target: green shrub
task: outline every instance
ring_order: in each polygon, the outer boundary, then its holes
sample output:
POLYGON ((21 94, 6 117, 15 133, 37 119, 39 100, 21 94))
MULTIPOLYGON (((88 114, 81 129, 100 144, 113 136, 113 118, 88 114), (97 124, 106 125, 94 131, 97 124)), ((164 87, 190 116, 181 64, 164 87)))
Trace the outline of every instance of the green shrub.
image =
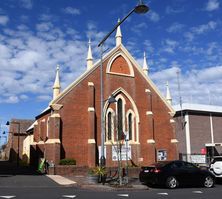
POLYGON ((61 159, 59 164, 62 165, 76 165, 76 160, 75 159, 67 158, 65 159, 61 159))

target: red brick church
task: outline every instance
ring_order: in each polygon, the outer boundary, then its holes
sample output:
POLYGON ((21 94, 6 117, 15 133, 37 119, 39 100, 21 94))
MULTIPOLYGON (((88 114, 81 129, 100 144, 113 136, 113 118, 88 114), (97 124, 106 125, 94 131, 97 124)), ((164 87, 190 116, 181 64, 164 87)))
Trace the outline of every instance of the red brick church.
POLYGON ((171 99, 163 97, 149 77, 146 57, 144 54, 144 63, 142 68, 122 44, 122 36, 119 26, 116 35, 116 46, 102 57, 103 102, 101 103, 101 60, 93 64, 91 45, 89 41, 87 64, 87 69, 79 78, 74 81, 64 90, 60 93, 59 68, 57 68, 55 82, 53 88, 53 99, 49 104, 48 108, 38 115, 34 124, 34 142, 32 146, 32 153, 36 156, 31 158, 37 159, 43 157, 47 160, 57 165, 61 159, 67 158, 71 158, 75 159, 78 166, 86 166, 93 167, 99 164, 102 143, 107 166, 113 166, 117 165, 117 161, 115 147, 120 140, 123 145, 126 141, 122 138, 123 133, 128 139, 128 157, 135 165, 145 165, 159 161, 177 159, 177 141, 175 138, 174 120, 172 119, 174 112, 170 103, 171 99), (101 125, 104 125, 104 139, 102 139, 101 132, 101 125), (115 103, 109 103, 110 96, 115 97, 115 103), (101 121, 101 104, 103 108, 102 113, 105 122, 101 121))

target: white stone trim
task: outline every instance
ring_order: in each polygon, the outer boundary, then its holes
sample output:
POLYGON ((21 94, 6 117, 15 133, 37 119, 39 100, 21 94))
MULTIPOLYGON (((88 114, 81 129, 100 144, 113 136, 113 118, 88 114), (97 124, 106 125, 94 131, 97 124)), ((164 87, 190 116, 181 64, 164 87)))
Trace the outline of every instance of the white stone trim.
POLYGON ((49 106, 53 109, 51 110, 58 111, 64 106, 61 104, 52 104, 49 106))
POLYGON ((211 143, 214 143, 214 133, 213 124, 212 115, 210 112, 210 127, 211 139, 211 143))
POLYGON ((95 108, 93 107, 88 107, 88 112, 95 112, 95 108))
POLYGON ((95 139, 88 139, 88 144, 95 144, 96 143, 95 139))
POLYGON ((186 125, 185 126, 185 130, 186 144, 186 153, 188 154, 187 159, 188 158, 187 160, 189 161, 190 156, 189 154, 191 154, 191 145, 190 140, 191 142, 190 137, 190 128, 189 121, 189 117, 188 113, 186 113, 185 117, 184 117, 186 125))
POLYGON ((88 86, 94 86, 94 83, 92 82, 88 82, 88 86))
POLYGON ((175 112, 168 112, 171 117, 173 117, 175 114, 175 112))
POLYGON ((60 114, 58 113, 54 113, 49 117, 56 118, 60 118, 60 114))
POLYGON ((151 90, 149 89, 145 89, 145 93, 151 93, 151 90))
POLYGON ((38 142, 36 143, 38 144, 45 144, 44 141, 40 141, 38 142))
POLYGON ((127 57, 123 52, 119 51, 117 51, 112 57, 111 59, 110 57, 108 64, 107 63, 106 73, 120 75, 134 77, 134 71, 133 67, 131 63, 127 57), (126 61, 128 65, 130 72, 130 74, 118 73, 110 72, 110 71, 112 64, 114 61, 118 56, 122 56, 126 61))
MULTIPOLYGON (((130 140, 128 143, 131 145, 137 145, 141 143, 139 142, 135 141, 137 142, 130 140)), ((125 142, 125 141, 124 140, 124 142, 125 142)))
POLYGON ((174 119, 170 119, 170 123, 175 123, 175 120, 174 119))
POLYGON ((148 111, 147 110, 146 115, 153 115, 153 112, 152 111, 148 111))
POLYGON ((171 139, 171 143, 177 143, 180 142, 176 139, 171 139))
POLYGON ((143 162, 144 158, 141 157, 139 158, 138 159, 139 162, 143 162))
POLYGON ((49 139, 44 143, 48 144, 52 144, 59 143, 60 144, 61 143, 60 139, 49 139))
POLYGON ((45 122, 45 119, 42 119, 41 122, 45 122))
POLYGON ((153 139, 148 139, 147 142, 149 144, 155 144, 155 140, 153 139))

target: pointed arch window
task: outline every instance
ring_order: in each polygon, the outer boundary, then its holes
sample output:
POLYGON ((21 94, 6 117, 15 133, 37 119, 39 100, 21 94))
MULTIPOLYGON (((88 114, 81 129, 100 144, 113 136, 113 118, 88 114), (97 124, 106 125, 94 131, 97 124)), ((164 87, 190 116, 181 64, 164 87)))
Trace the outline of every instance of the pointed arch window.
POLYGON ((129 113, 128 118, 128 130, 129 136, 129 140, 132 140, 132 132, 133 134, 132 130, 133 126, 132 125, 133 120, 132 122, 132 113, 129 113))
POLYGON ((117 135, 118 140, 121 140, 123 131, 123 104, 122 99, 119 99, 117 103, 117 116, 118 136, 117 135))
POLYGON ((107 132, 108 130, 107 134, 108 132, 107 139, 110 140, 112 139, 112 114, 110 111, 108 114, 108 125, 107 132))

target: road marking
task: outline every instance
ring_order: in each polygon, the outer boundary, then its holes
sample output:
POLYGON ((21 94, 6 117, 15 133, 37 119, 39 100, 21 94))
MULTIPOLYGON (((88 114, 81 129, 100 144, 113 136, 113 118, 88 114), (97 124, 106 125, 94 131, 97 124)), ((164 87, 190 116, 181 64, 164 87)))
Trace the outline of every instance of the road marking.
POLYGON ((129 194, 117 194, 118 196, 123 197, 129 197, 129 194))
POLYGON ((168 193, 156 193, 159 195, 168 195, 168 193))
POLYGON ((191 191, 194 193, 200 194, 204 192, 201 191, 191 191))
POLYGON ((68 198, 75 198, 77 196, 75 195, 64 195, 61 197, 68 198))
POLYGON ((0 198, 5 198, 10 199, 11 198, 15 198, 17 196, 0 196, 0 198))

